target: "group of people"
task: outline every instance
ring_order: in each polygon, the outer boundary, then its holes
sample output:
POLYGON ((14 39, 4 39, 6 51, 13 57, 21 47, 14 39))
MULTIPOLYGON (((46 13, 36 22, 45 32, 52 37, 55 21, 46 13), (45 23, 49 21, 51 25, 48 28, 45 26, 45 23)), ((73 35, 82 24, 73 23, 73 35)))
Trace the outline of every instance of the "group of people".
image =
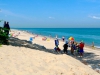
POLYGON ((79 57, 82 57, 84 52, 83 48, 84 50, 84 42, 82 41, 79 43, 77 43, 73 41, 71 41, 70 43, 71 51, 72 56, 73 55, 77 53, 81 56, 79 57), (74 54, 74 52, 75 52, 75 53, 74 54))
MULTIPOLYGON (((84 42, 82 41, 79 43, 78 43, 74 41, 70 41, 68 42, 67 40, 63 46, 63 53, 69 54, 68 53, 68 48, 69 46, 71 50, 70 51, 72 55, 76 55, 77 53, 81 58, 83 56, 84 50, 84 42)), ((58 52, 61 52, 61 49, 57 46, 59 45, 59 41, 56 37, 55 42, 55 46, 54 50, 58 52)))
POLYGON ((4 25, 3 26, 5 34, 8 35, 10 30, 9 22, 4 21, 4 25))

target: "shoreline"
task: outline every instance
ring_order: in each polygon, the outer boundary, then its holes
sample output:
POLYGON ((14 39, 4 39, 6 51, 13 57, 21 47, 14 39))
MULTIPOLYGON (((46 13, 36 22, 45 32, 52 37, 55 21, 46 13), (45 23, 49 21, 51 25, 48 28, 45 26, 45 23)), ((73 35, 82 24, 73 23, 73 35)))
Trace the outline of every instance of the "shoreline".
MULTIPOLYGON (((19 31, 23 31, 30 34, 35 35, 42 36, 40 37, 45 37, 55 40, 55 37, 49 37, 49 34, 48 36, 40 35, 39 33, 39 35, 35 33, 30 32, 26 30, 24 30, 12 29, 13 30, 19 31)), ((92 45, 89 45, 85 44, 85 47, 93 49, 97 49, 100 50, 100 47, 98 46, 93 45, 95 46, 93 48, 92 45)), ((61 40, 58 41, 62 41, 62 38, 57 38, 61 40)), ((76 40, 76 42, 77 42, 77 41, 76 40)), ((79 42, 78 41, 78 43, 79 43, 79 42)))
MULTIPOLYGON (((67 28, 64 29, 64 31, 63 31, 62 27, 61 29, 58 29, 56 30, 53 27, 52 29, 49 28, 49 29, 46 29, 46 28, 31 28, 29 29, 29 28, 26 28, 26 29, 23 28, 19 28, 19 30, 26 30, 36 34, 35 33, 39 35, 48 36, 50 35, 52 36, 52 38, 55 38, 57 34, 58 35, 58 38, 62 38, 62 36, 65 36, 65 39, 68 39, 70 36, 73 36, 77 42, 79 42, 82 40, 85 42, 85 44, 90 46, 92 45, 92 43, 94 41, 94 45, 95 45, 95 47, 100 48, 100 43, 98 42, 99 41, 99 37, 98 37, 100 35, 92 34, 92 33, 87 33, 88 31, 86 28, 87 32, 85 32, 86 33, 86 35, 83 33, 83 34, 80 34, 80 31, 81 29, 78 28, 79 29, 79 32, 75 32, 75 34, 73 33, 73 30, 72 30, 72 33, 71 32, 69 32, 71 29, 67 28), (65 29, 69 29, 65 31, 65 29), (59 32, 61 32, 60 34, 59 32), (97 37, 98 39, 96 39, 97 37), (69 31, 67 32, 67 31, 69 31), (45 33, 47 33, 45 34, 45 33), (87 35, 87 34, 89 34, 87 35), (65 32, 64 32, 65 31, 65 32), (96 36, 95 36, 96 35, 96 36)), ((92 31, 91 30, 89 32, 92 31)), ((84 30, 81 30, 84 31, 84 30)), ((77 31, 77 29, 76 30, 77 31)), ((96 32, 96 31, 95 31, 96 32)))

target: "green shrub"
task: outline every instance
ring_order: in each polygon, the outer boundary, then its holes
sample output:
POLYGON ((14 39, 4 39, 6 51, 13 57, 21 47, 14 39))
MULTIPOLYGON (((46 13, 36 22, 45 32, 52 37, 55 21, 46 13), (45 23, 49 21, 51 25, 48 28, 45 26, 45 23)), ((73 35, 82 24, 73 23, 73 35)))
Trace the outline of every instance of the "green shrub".
POLYGON ((10 36, 6 35, 5 30, 8 30, 5 28, 0 27, 0 44, 8 44, 8 41, 9 37, 10 36))

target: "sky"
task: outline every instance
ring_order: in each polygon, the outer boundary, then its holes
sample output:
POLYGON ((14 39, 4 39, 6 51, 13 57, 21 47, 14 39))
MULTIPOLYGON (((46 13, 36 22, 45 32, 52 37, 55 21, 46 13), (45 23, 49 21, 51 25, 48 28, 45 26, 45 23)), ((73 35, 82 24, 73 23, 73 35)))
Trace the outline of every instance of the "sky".
POLYGON ((8 21, 10 25, 11 28, 100 28, 100 0, 0 0, 0 20, 3 20, 0 22, 0 26, 3 26, 3 22, 6 21, 8 21))

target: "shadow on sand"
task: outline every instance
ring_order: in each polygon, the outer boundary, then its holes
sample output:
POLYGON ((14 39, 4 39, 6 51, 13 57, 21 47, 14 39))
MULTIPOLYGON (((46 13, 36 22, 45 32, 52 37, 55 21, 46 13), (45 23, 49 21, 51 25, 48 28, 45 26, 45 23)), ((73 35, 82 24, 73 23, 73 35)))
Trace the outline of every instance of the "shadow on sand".
POLYGON ((49 53, 58 54, 55 52, 54 51, 53 49, 46 49, 45 47, 38 44, 33 44, 29 41, 25 40, 21 40, 17 38, 11 37, 9 40, 9 45, 19 47, 24 47, 37 50, 44 51, 49 53))

